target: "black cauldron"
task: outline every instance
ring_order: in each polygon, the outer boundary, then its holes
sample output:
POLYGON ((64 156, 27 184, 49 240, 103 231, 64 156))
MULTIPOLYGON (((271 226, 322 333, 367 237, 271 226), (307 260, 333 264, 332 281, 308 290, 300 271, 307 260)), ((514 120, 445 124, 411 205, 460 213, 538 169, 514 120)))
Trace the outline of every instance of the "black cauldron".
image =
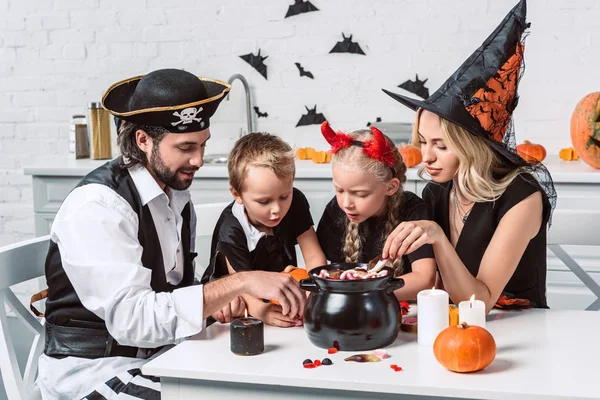
POLYGON ((398 301, 392 292, 405 286, 402 278, 394 278, 392 269, 385 267, 389 274, 383 277, 360 280, 338 280, 321 278, 316 275, 323 269, 330 271, 336 269, 346 270, 358 267, 368 267, 363 263, 335 263, 313 269, 310 278, 300 281, 300 288, 311 292, 304 310, 304 326, 310 341, 315 345, 322 348, 332 348, 336 341, 342 351, 361 351, 381 348, 389 345, 395 341, 401 326, 401 310, 398 301))

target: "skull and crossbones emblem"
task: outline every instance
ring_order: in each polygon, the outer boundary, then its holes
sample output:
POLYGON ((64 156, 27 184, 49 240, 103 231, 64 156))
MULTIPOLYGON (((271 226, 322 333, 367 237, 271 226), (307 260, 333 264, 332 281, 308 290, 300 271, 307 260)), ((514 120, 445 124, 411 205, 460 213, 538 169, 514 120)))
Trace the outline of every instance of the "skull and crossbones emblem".
POLYGON ((171 122, 172 126, 177 126, 180 124, 189 124, 193 122, 201 122, 202 118, 196 118, 196 115, 201 112, 203 108, 196 109, 195 107, 190 107, 181 111, 180 113, 176 111, 172 114, 181 119, 175 122, 171 122))

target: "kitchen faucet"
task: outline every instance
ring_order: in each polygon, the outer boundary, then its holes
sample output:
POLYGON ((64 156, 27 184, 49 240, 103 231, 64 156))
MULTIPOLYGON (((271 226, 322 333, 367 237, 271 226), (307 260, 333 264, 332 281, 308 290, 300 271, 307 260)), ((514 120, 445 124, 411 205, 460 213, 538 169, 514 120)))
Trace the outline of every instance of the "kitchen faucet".
MULTIPOLYGON (((243 75, 239 74, 234 74, 228 79, 228 83, 231 85, 233 81, 237 79, 241 81, 244 87, 246 99, 247 126, 247 133, 253 133, 252 119, 251 108, 251 104, 250 91, 248 83, 246 79, 243 75)), ((241 129, 239 137, 243 137, 243 132, 241 129)), ((229 93, 227 96, 227 100, 229 100, 229 93)))

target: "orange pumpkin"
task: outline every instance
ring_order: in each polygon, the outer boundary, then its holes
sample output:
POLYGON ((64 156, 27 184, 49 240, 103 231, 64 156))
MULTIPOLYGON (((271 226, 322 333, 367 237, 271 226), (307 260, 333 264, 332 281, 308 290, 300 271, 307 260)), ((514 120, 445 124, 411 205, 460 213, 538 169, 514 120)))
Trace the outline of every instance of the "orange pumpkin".
POLYGON ((310 147, 305 147, 307 148, 298 148, 297 153, 297 158, 301 160, 308 160, 312 159, 312 157, 315 151, 314 149, 310 147))
POLYGON ((529 163, 533 163, 540 162, 544 160, 547 154, 545 148, 541 145, 532 143, 525 139, 525 142, 516 146, 516 150, 519 155, 529 163))
POLYGON ((480 370, 486 367, 494 360, 496 352, 496 344, 494 339, 490 333, 484 328, 477 326, 470 326, 463 322, 462 324, 451 326, 442 331, 437 337, 433 346, 434 354, 439 363, 448 369, 455 372, 472 372, 480 370))
MULTIPOLYGON (((292 265, 289 265, 280 273, 285 274, 289 274, 295 281, 300 282, 301 280, 309 278, 309 275, 307 270, 305 269, 296 267, 292 265)), ((279 303, 275 300, 270 300, 271 303, 279 305, 279 303)))
POLYGON ((421 163, 422 159, 422 154, 419 148, 411 145, 407 145, 402 142, 398 149, 406 166, 409 168, 413 167, 421 163))
POLYGON ((331 155, 332 154, 327 151, 315 151, 312 157, 312 161, 316 163, 329 163, 331 160, 331 155))
POLYGON ((594 168, 600 169, 600 92, 596 92, 587 95, 578 103, 572 115, 570 127, 571 139, 573 147, 577 152, 583 161, 594 168))
POLYGON ((568 148, 566 148, 560 149, 559 154, 560 159, 567 161, 571 161, 580 159, 576 151, 571 147, 568 148))

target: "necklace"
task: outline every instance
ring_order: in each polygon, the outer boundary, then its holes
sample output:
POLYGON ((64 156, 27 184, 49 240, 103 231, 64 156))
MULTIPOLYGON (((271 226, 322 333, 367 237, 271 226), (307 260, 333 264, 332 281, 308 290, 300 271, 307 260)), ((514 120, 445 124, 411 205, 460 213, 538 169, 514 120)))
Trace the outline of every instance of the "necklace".
POLYGON ((460 202, 457 196, 455 187, 452 190, 452 198, 454 205, 455 212, 457 213, 463 224, 464 225, 471 212, 473 207, 467 211, 465 211, 462 207, 463 203, 460 202))

